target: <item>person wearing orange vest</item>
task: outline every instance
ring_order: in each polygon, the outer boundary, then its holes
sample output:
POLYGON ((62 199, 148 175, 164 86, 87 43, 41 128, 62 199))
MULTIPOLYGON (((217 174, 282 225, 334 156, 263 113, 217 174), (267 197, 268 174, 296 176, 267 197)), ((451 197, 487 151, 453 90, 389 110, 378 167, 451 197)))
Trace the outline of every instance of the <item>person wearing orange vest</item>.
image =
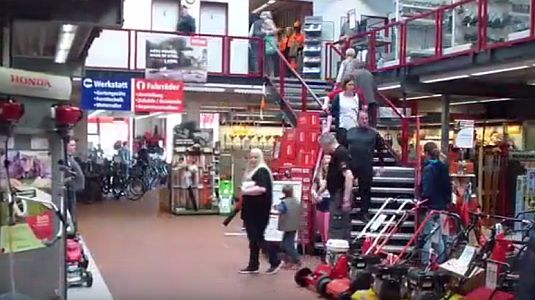
POLYGON ((291 67, 295 70, 298 70, 299 66, 299 59, 301 55, 304 45, 305 40, 304 35, 301 31, 301 25, 300 21, 296 21, 293 25, 293 34, 290 35, 288 39, 288 56, 291 67))

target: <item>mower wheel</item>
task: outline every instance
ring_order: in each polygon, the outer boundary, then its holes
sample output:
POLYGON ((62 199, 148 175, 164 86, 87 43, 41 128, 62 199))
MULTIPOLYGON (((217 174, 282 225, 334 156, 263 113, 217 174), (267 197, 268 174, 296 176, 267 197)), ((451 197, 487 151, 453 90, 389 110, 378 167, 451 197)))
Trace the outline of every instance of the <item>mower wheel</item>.
POLYGON ((91 272, 90 271, 86 271, 88 272, 85 272, 85 281, 86 287, 90 288, 91 286, 92 288, 93 282, 93 277, 91 272))
POLYGON ((306 287, 308 286, 308 282, 305 278, 313 273, 311 269, 307 268, 302 268, 295 273, 294 278, 295 282, 301 287, 306 287))
POLYGON ((317 280, 316 287, 317 292, 323 297, 328 297, 327 290, 327 285, 331 282, 331 278, 329 276, 323 275, 324 276, 320 276, 317 280))
POLYGON ((348 292, 344 292, 339 295, 337 299, 340 300, 351 300, 351 296, 353 296, 348 292))
POLYGON ((89 265, 89 262, 88 257, 84 254, 82 257, 82 261, 80 263, 80 267, 84 269, 84 270, 88 270, 87 269, 89 265))

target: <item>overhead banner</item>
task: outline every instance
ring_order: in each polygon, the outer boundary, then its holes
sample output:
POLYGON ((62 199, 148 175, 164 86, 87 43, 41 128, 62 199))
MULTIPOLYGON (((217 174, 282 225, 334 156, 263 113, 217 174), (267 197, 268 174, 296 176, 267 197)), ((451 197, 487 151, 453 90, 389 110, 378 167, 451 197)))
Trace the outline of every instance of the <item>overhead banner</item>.
POLYGON ((122 111, 131 111, 132 94, 131 83, 132 79, 108 79, 86 78, 82 78, 82 108, 89 110, 99 110, 122 111))
POLYGON ((145 78, 149 79, 164 80, 168 80, 203 83, 207 81, 208 55, 208 42, 206 38, 190 36, 152 35, 146 37, 146 63, 145 78))
POLYGON ((183 97, 184 99, 184 83, 175 81, 163 80, 133 79, 134 83, 133 95, 134 111, 137 112, 145 112, 152 113, 156 112, 175 113, 180 113, 184 112, 183 97))

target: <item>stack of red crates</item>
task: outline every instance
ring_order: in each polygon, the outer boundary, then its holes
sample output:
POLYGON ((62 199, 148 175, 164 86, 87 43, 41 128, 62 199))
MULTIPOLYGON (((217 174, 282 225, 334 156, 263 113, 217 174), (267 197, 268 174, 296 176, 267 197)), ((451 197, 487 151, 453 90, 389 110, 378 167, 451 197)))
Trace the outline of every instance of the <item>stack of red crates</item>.
POLYGON ((278 179, 283 180, 299 181, 302 182, 302 187, 303 223, 303 229, 300 233, 300 243, 310 245, 314 230, 314 207, 311 202, 311 190, 314 172, 317 161, 320 148, 318 142, 318 138, 321 133, 321 122, 319 113, 309 112, 300 112, 298 115, 298 120, 296 128, 285 130, 279 141, 276 141, 274 152, 274 160, 271 166, 274 173, 279 174, 278 179))

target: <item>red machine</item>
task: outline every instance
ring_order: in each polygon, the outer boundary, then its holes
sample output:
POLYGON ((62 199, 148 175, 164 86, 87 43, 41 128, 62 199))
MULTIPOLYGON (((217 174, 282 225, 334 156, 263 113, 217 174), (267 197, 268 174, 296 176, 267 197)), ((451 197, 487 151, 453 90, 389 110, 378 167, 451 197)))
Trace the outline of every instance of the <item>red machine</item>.
MULTIPOLYGON (((93 283, 93 278, 91 272, 87 270, 89 263, 87 256, 85 255, 83 246, 77 235, 77 230, 73 221, 75 212, 70 212, 66 210, 62 213, 66 216, 71 216, 71 218, 67 218, 73 230, 67 234, 70 238, 67 239, 66 246, 67 281, 69 286, 79 286, 83 285, 91 287, 93 283)), ((51 116, 55 123, 55 128, 63 143, 64 160, 60 164, 66 175, 66 179, 75 175, 70 166, 68 156, 67 146, 73 135, 72 130, 77 123, 83 118, 83 112, 80 108, 66 104, 54 105, 51 110, 51 116)), ((72 193, 66 192, 65 201, 74 201, 68 197, 72 193)), ((66 231, 69 231, 68 226, 66 226, 66 231)))
POLYGON ((327 243, 327 264, 323 264, 319 266, 313 271, 308 268, 304 268, 297 271, 294 277, 296 283, 302 287, 307 287, 317 292, 324 297, 328 296, 327 291, 327 287, 333 280, 340 279, 349 278, 349 256, 346 254, 349 249, 349 243, 344 240, 329 240, 327 243))

